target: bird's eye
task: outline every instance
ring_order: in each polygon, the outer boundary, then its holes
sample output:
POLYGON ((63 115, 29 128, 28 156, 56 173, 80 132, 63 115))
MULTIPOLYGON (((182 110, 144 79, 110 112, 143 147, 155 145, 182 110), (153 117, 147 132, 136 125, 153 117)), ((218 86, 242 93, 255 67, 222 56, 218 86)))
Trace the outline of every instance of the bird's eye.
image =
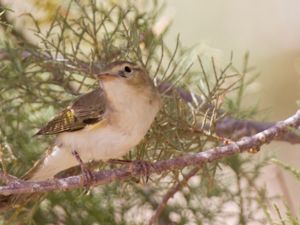
POLYGON ((125 66, 124 69, 125 72, 129 73, 133 70, 128 66, 125 66))

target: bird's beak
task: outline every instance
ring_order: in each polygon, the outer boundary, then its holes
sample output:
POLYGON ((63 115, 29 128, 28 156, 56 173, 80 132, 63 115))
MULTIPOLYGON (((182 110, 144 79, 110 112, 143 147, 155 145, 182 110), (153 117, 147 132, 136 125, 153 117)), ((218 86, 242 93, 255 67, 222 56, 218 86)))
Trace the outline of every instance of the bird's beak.
POLYGON ((97 74, 96 73, 96 78, 100 80, 109 80, 114 79, 120 76, 119 74, 115 72, 110 72, 112 71, 108 72, 105 71, 101 72, 97 74))

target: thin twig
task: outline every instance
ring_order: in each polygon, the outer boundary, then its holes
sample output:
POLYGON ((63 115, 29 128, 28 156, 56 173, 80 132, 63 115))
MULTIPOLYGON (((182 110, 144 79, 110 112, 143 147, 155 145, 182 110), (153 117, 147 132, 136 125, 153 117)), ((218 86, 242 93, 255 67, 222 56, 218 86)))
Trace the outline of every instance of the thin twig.
POLYGON ((293 216, 297 216, 297 213, 291 197, 291 195, 287 184, 284 178, 282 171, 277 167, 276 166, 275 171, 276 177, 278 181, 280 188, 283 194, 283 196, 286 201, 287 206, 291 212, 293 216))
MULTIPOLYGON (((300 109, 296 113, 296 114, 285 120, 277 123, 273 126, 263 131, 252 136, 243 138, 228 145, 212 148, 206 151, 192 154, 187 154, 171 159, 158 161, 151 164, 148 174, 158 173, 159 174, 165 171, 176 170, 181 169, 187 166, 202 166, 205 164, 239 153, 244 152, 252 148, 258 149, 263 145, 268 143, 275 139, 279 135, 288 131, 292 127, 298 127, 300 124, 300 109)), ((40 193, 59 190, 64 191, 85 186, 81 175, 60 179, 50 180, 37 182, 29 181, 20 182, 16 181, 5 186, 0 187, 0 194, 4 195, 26 193, 40 193)), ((103 185, 118 180, 124 180, 137 175, 143 176, 143 173, 138 166, 128 166, 119 169, 107 170, 93 173, 94 179, 88 183, 91 185, 103 185)))
POLYGON ((156 208, 155 212, 150 219, 148 225, 152 225, 155 223, 166 206, 168 201, 174 196, 176 192, 180 191, 187 183, 189 179, 195 175, 200 169, 200 167, 197 167, 192 170, 186 175, 185 175, 183 179, 171 188, 164 196, 161 202, 157 208, 156 208))

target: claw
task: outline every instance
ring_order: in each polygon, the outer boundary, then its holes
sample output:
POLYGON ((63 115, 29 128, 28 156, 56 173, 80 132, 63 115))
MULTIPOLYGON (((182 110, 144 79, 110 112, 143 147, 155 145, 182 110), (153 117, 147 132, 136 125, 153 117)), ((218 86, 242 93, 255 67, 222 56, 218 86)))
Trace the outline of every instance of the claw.
POLYGON ((151 163, 146 161, 140 160, 136 160, 131 163, 130 168, 133 173, 133 177, 134 176, 138 177, 141 176, 144 183, 147 183, 149 179, 150 175, 150 171, 152 167, 153 167, 151 163), (144 177, 145 179, 145 180, 143 179, 144 177), (142 172, 139 172, 140 171, 142 172))

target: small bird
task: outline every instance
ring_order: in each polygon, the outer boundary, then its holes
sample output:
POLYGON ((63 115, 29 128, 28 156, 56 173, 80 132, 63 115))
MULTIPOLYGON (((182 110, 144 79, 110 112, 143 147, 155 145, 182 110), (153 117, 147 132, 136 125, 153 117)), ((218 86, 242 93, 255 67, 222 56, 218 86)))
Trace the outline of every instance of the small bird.
POLYGON ((99 160, 106 161, 119 158, 129 152, 131 148, 137 145, 143 138, 150 127, 161 105, 160 95, 144 68, 130 62, 123 61, 112 63, 105 67, 103 71, 95 76, 99 80, 100 87, 80 97, 39 130, 36 135, 46 135, 57 134, 54 143, 48 150, 44 157, 36 163, 34 167, 25 175, 25 180, 38 181, 54 178, 60 172, 77 165, 81 162, 86 163, 92 160, 99 161, 99 160))

